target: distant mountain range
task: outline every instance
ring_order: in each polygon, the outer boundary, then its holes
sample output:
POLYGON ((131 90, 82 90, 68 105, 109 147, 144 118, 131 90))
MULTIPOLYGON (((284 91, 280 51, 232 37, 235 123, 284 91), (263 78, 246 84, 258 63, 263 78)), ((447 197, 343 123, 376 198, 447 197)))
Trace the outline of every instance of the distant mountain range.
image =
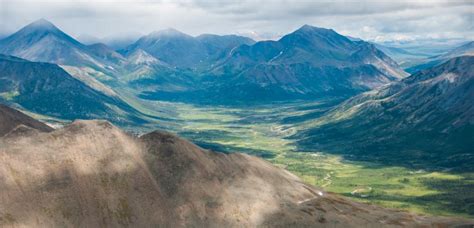
POLYGON ((406 73, 402 71, 394 61, 370 44, 363 41, 352 41, 332 30, 305 25, 292 33, 284 36, 279 41, 262 41, 250 46, 246 45, 240 46, 231 52, 228 57, 222 59, 208 72, 219 80, 217 80, 220 85, 216 90, 221 92, 230 99, 236 98, 246 100, 320 97, 329 95, 340 96, 352 95, 387 83, 405 77, 406 73))
POLYGON ((193 91, 173 94, 161 91, 144 91, 141 97, 148 99, 163 99, 176 97, 186 99, 226 103, 235 101, 240 102, 297 99, 311 99, 316 97, 333 96, 348 96, 365 91, 404 77, 406 73, 398 67, 396 63, 372 45, 363 41, 352 41, 332 30, 319 28, 306 25, 301 28, 277 41, 262 41, 251 45, 243 44, 232 49, 226 55, 218 59, 199 74, 201 83, 193 91))
POLYGON ((406 69, 407 72, 414 73, 421 70, 426 69, 439 64, 448 60, 455 57, 464 56, 474 56, 474 41, 471 41, 453 49, 443 54, 434 56, 427 58, 423 59, 420 63, 416 65, 406 69))
POLYGON ((119 51, 125 55, 138 49, 143 50, 155 57, 169 64, 174 67, 187 68, 191 68, 195 69, 201 67, 205 67, 217 59, 223 56, 234 47, 244 44, 252 44, 256 42, 249 38, 234 35, 222 36, 206 34, 194 37, 173 29, 161 30, 163 31, 154 32, 141 38, 133 44, 129 46, 126 49, 119 51))
POLYGON ((453 168, 461 170, 472 170, 471 165, 474 161, 472 150, 474 146, 474 56, 465 56, 452 59, 440 65, 416 73, 402 80, 383 87, 354 97, 343 103, 328 114, 318 119, 306 122, 302 125, 313 126, 298 135, 301 147, 308 147, 345 154, 352 154, 354 159, 367 159, 404 165, 418 165, 406 163, 412 161, 432 167, 440 167, 453 168))
POLYGON ((394 60, 402 67, 407 66, 405 65, 410 64, 416 60, 430 57, 430 55, 428 54, 420 53, 404 49, 399 47, 395 47, 387 46, 381 44, 373 43, 377 48, 386 54, 391 58, 394 60))
POLYGON ((96 80, 112 89, 120 87, 133 88, 138 96, 145 99, 158 99, 224 103, 244 101, 262 101, 296 99, 311 99, 316 97, 333 96, 347 97, 407 76, 396 63, 373 45, 363 41, 353 41, 329 29, 318 28, 306 25, 276 41, 268 41, 256 42, 249 38, 233 35, 222 36, 206 34, 195 37, 170 29, 152 33, 141 38, 126 48, 117 52, 103 44, 84 45, 61 31, 47 20, 38 20, 0 41, 0 53, 20 57, 28 60, 60 64, 70 73, 80 79, 96 80))

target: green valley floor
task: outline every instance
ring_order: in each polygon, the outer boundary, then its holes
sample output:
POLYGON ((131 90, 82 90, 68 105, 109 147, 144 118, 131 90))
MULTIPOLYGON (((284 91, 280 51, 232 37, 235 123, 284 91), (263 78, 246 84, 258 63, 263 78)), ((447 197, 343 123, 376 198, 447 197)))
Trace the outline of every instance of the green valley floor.
POLYGON ((289 137, 304 126, 293 124, 309 118, 316 118, 329 109, 334 101, 325 101, 278 103, 267 105, 234 107, 197 105, 169 102, 142 101, 133 104, 136 108, 148 115, 160 117, 160 120, 145 126, 130 126, 126 129, 140 134, 158 128, 174 132, 194 142, 204 148, 228 153, 235 152, 241 152, 259 156, 298 175, 306 182, 346 196, 357 200, 424 214, 469 217, 474 218, 474 173, 457 173, 428 169, 414 169, 405 167, 391 166, 368 162, 354 161, 347 157, 328 153, 324 151, 298 151, 295 141, 289 137))

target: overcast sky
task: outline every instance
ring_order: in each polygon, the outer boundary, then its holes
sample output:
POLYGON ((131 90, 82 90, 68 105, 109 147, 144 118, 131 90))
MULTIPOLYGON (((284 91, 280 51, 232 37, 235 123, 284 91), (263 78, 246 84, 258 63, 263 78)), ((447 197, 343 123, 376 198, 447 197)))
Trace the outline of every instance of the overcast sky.
POLYGON ((137 34, 147 34, 153 31, 172 27, 192 35, 205 33, 226 34, 242 34, 262 39, 274 38, 292 31, 305 24, 334 29, 340 33, 373 41, 382 41, 443 38, 458 38, 474 40, 474 0, 460 1, 381 0, 357 1, 273 0, 241 0, 180 0, 176 1, 166 0, 121 0, 117 1, 107 0, 0 0, 0 34, 8 34, 37 19, 44 18, 52 22, 64 31, 76 37, 94 36, 99 38, 137 34))

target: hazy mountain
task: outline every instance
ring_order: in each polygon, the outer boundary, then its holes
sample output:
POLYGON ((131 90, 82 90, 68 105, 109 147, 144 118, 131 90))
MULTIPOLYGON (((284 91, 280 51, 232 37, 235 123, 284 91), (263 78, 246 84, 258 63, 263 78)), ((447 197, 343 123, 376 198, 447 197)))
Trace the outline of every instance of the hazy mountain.
POLYGON ((415 62, 417 62, 417 60, 426 58, 431 56, 426 54, 413 52, 408 50, 406 50, 400 47, 392 47, 374 43, 375 47, 383 52, 398 63, 401 67, 410 66, 415 62))
POLYGON ((474 41, 472 41, 453 49, 448 52, 444 54, 439 56, 438 58, 444 59, 455 58, 453 57, 464 56, 474 56, 474 41))
POLYGON ((242 44, 250 44, 255 42, 248 38, 232 35, 222 36, 206 34, 195 37, 190 36, 173 29, 169 29, 152 33, 139 39, 136 43, 121 51, 128 59, 127 72, 122 78, 132 87, 141 92, 145 92, 150 91, 164 93, 171 93, 169 97, 175 97, 174 93, 179 93, 197 90, 199 82, 198 71, 209 68, 215 60, 220 58, 225 57, 225 53, 242 44))
POLYGON ((462 56, 473 56, 474 54, 474 41, 472 41, 459 46, 454 48, 450 50, 443 54, 427 58, 422 60, 419 64, 406 69, 408 71, 406 72, 414 73, 420 70, 426 69, 435 66, 452 58, 462 56))
POLYGON ((206 52, 214 59, 225 57, 225 55, 229 53, 232 49, 236 48, 241 45, 251 45, 255 43, 255 41, 247 37, 240 36, 234 35, 222 35, 224 36, 209 34, 204 34, 196 37, 196 39, 200 41, 206 48, 206 52))
POLYGON ((98 117, 107 119, 117 122, 125 122, 131 119, 136 120, 133 115, 138 113, 136 111, 116 96, 109 96, 90 87, 71 76, 58 66, 54 64, 46 63, 32 62, 14 57, 0 55, 0 95, 0 99, 19 104, 26 109, 34 112, 64 119, 74 119, 78 118, 85 119, 98 118, 98 117))
POLYGON ((141 38, 135 43, 128 47, 123 52, 125 53, 130 52, 138 48, 143 50, 149 53, 155 57, 171 65, 181 67, 188 67, 193 66, 207 60, 208 56, 203 45, 193 37, 173 29, 161 30, 163 31, 154 32, 141 38))
POLYGON ((24 27, 15 33, 0 41, 0 53, 20 57, 32 61, 56 63, 56 64, 78 66, 86 66, 98 69, 110 69, 109 66, 117 62, 120 58, 119 54, 107 48, 103 45, 86 46, 63 32, 51 23, 43 19, 41 19, 24 27))
POLYGON ((126 59, 120 54, 106 45, 102 43, 97 43, 89 45, 88 44, 87 48, 91 54, 92 53, 95 56, 101 58, 99 59, 104 60, 107 62, 111 62, 115 64, 120 66, 126 62, 126 59))
POLYGON ((251 39, 234 35, 223 36, 213 35, 203 35, 196 37, 188 35, 174 29, 161 30, 163 31, 154 32, 141 38, 136 42, 120 52, 125 53, 131 52, 136 49, 142 49, 157 58, 173 66, 184 68, 208 67, 209 62, 219 57, 222 53, 242 44, 249 44, 254 42, 251 39))
POLYGON ((301 146, 354 155, 353 158, 377 160, 383 162, 405 165, 418 165, 432 167, 447 167, 465 171, 472 170, 474 141, 474 57, 466 56, 452 59, 445 63, 412 75, 400 81, 360 95, 350 99, 322 118, 304 123, 306 127, 313 126, 296 137, 302 137, 301 146))
POLYGON ((426 217, 356 202, 303 183, 298 177, 261 159, 243 154, 225 154, 204 150, 193 144, 168 133, 156 131, 137 138, 126 133, 105 121, 75 121, 74 123, 50 133, 33 132, 26 137, 20 135, 0 139, 0 175, 4 179, 0 183, 3 195, 0 199, 1 210, 0 221, 1 227, 14 227, 20 224, 27 227, 47 226, 54 227, 67 225, 77 227, 158 227, 338 227, 423 226, 453 226, 473 223, 469 220, 426 217))
POLYGON ((102 37, 104 38, 99 38, 89 35, 81 35, 77 37, 77 40, 84 44, 89 45, 91 45, 97 43, 102 43, 114 50, 119 50, 123 49, 137 41, 139 36, 141 35, 135 34, 121 34, 121 35, 102 37))
POLYGON ((52 131, 54 129, 47 125, 36 120, 26 115, 21 112, 0 103, 0 137, 4 136, 9 133, 22 127, 28 127, 39 131, 48 132, 52 131))
POLYGON ((251 100, 284 99, 299 98, 311 98, 330 95, 341 96, 349 96, 387 83, 404 77, 406 73, 400 69, 396 63, 383 53, 367 42, 359 41, 352 41, 330 29, 323 29, 306 25, 276 41, 263 41, 250 45, 242 45, 232 50, 226 57, 221 59, 206 75, 210 75, 208 79, 219 86, 211 86, 208 90, 215 91, 220 98, 251 100))

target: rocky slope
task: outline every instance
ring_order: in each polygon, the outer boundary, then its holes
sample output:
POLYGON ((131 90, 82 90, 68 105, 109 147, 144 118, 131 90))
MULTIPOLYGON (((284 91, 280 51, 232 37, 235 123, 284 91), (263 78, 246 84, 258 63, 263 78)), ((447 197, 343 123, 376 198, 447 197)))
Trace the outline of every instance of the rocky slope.
POLYGON ((413 163, 424 166, 452 168, 460 170, 472 170, 474 139, 474 56, 465 56, 452 59, 445 63, 429 69, 421 71, 402 80, 376 90, 365 93, 350 99, 325 116, 305 123, 306 126, 313 126, 299 134, 303 147, 317 148, 340 153, 357 155, 356 157, 365 157, 376 158, 382 162, 394 162, 400 165, 409 165, 413 163))
POLYGON ((21 112, 2 104, 0 104, 0 137, 4 136, 11 132, 19 127, 27 127, 38 130, 38 131, 49 132, 53 131, 53 129, 47 125, 36 120, 26 115, 21 112))

